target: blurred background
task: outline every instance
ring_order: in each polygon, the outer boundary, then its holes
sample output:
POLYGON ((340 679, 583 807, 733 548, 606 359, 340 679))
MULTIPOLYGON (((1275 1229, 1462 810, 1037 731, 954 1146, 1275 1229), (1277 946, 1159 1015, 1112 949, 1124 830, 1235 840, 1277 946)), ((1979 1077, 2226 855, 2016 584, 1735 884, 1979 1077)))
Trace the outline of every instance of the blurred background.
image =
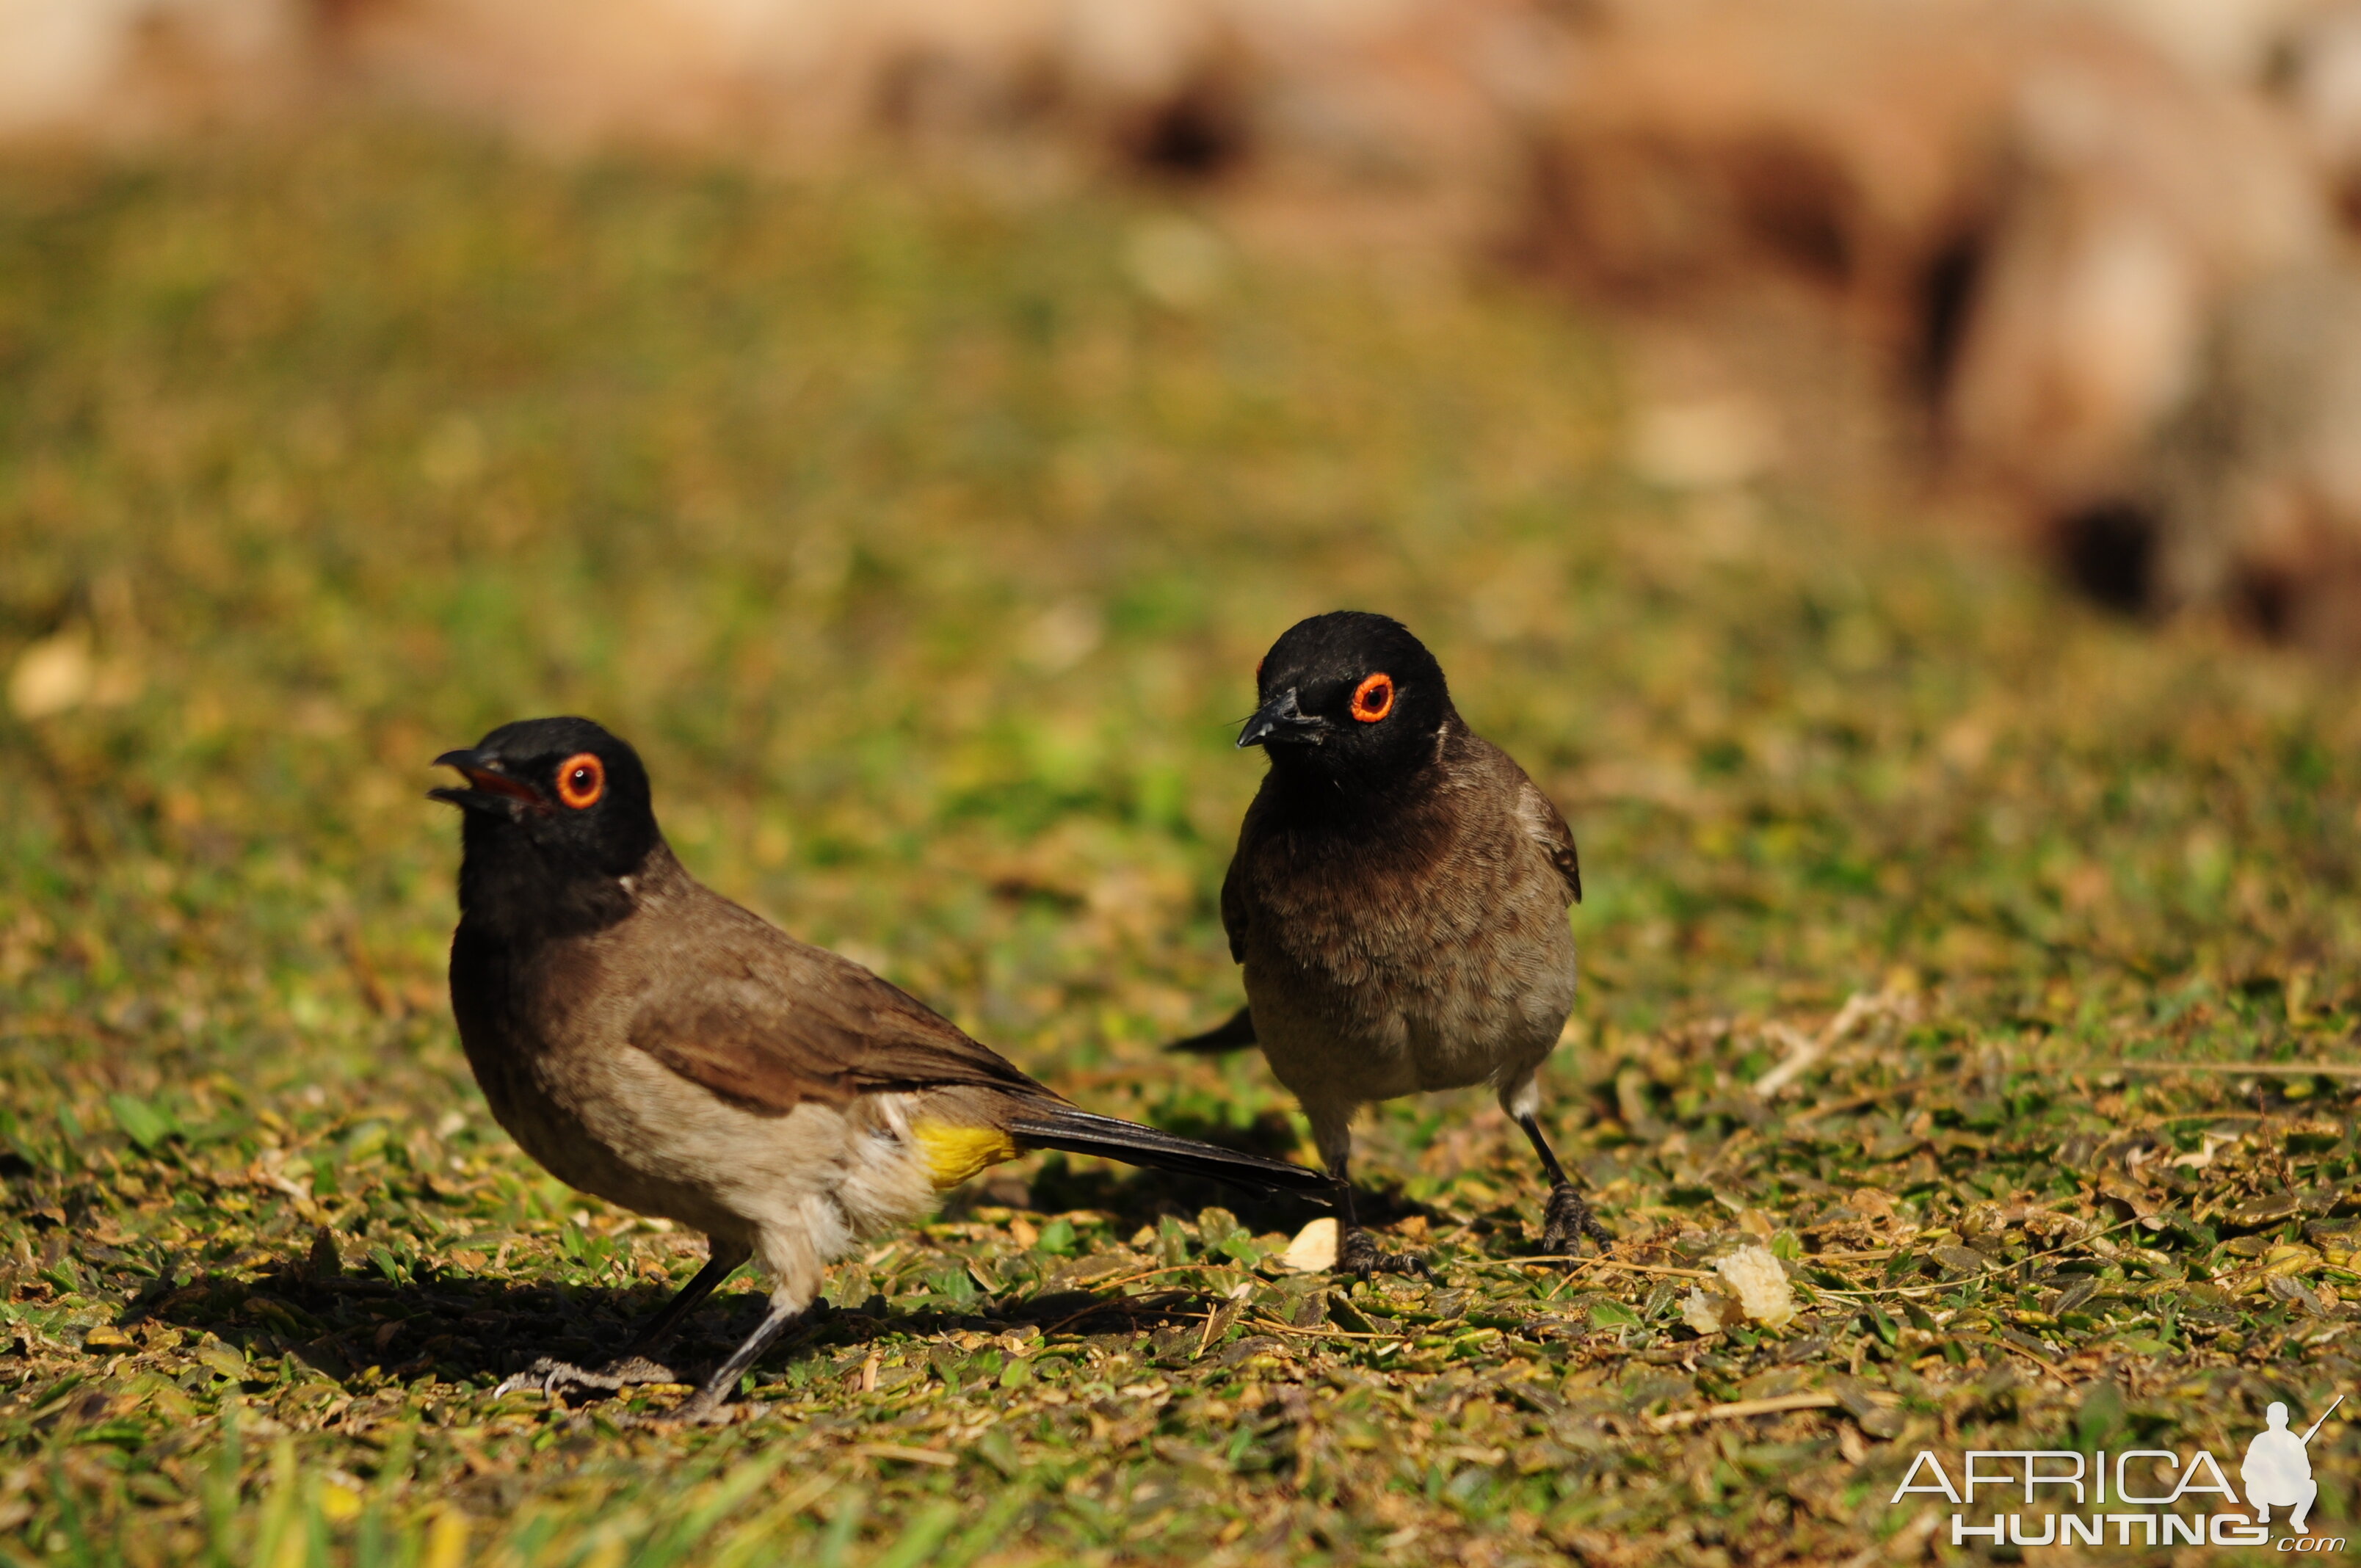
MULTIPOLYGON (((700 0, 13 0, 0 7, 0 136, 16 143, 160 147, 225 122, 295 136, 358 103, 408 105, 562 157, 647 148, 770 173, 839 174, 882 156, 923 158, 984 202, 1021 209, 1106 176, 1184 191, 1258 249, 1392 257, 1407 269, 1514 269, 1635 331, 1633 455, 1659 481, 1708 489, 1783 466, 1837 483, 1908 486, 1926 527, 1994 525, 2049 556, 2089 593, 2125 609, 2219 611, 2268 635, 2347 654, 2359 647, 2361 300, 2346 237, 2361 196, 2361 7, 2334 0, 991 0, 987 3, 700 0)), ((1162 302, 1187 305, 1218 269, 1201 230, 1172 225, 1138 237, 1135 269, 1162 302)))

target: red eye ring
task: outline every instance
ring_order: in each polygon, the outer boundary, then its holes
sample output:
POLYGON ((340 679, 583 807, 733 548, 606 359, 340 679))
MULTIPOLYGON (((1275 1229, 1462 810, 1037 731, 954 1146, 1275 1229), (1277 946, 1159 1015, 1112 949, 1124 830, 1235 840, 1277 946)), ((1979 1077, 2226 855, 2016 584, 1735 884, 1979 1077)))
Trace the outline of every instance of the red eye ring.
POLYGON ((596 753, 585 751, 569 758, 556 769, 556 786, 558 797, 565 806, 577 810, 586 809, 597 803, 603 795, 606 778, 603 762, 596 753))
POLYGON ((1386 718, 1394 706, 1395 687, 1389 675, 1381 673, 1369 675, 1354 691, 1350 707, 1351 716, 1357 721, 1374 723, 1386 718))

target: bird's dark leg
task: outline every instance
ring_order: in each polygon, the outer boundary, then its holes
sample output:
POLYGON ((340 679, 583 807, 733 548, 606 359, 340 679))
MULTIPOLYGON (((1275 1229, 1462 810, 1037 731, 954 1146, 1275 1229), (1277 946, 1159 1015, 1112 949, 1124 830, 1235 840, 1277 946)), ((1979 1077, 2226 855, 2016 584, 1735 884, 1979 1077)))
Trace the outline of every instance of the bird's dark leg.
POLYGON ((1548 1143, 1533 1113, 1527 1111, 1517 1118, 1540 1158, 1552 1185, 1544 1213, 1544 1230, 1541 1244, 1543 1255, 1565 1255, 1573 1252, 1586 1234, 1604 1246, 1613 1240, 1575 1187, 1548 1143))
POLYGON ((685 1404, 660 1420, 697 1425, 715 1420, 739 1381, 774 1341, 808 1309, 808 1305, 788 1306, 775 1300, 761 1323, 685 1404))
POLYGON ((522 1387, 539 1387, 555 1398, 569 1388, 589 1388, 615 1392, 632 1385, 682 1381, 672 1369, 649 1358, 649 1354, 667 1341, 686 1318, 752 1255, 744 1244, 711 1238, 708 1262, 634 1337, 617 1356, 594 1371, 548 1357, 539 1358, 524 1372, 504 1380, 495 1390, 495 1396, 522 1387))
POLYGON ((1337 1258, 1333 1271, 1366 1279, 1379 1272, 1432 1277, 1432 1271, 1423 1257, 1414 1254, 1389 1254, 1379 1251, 1373 1234, 1357 1225, 1346 1160, 1338 1157, 1329 1163, 1336 1185, 1340 1231, 1337 1258))

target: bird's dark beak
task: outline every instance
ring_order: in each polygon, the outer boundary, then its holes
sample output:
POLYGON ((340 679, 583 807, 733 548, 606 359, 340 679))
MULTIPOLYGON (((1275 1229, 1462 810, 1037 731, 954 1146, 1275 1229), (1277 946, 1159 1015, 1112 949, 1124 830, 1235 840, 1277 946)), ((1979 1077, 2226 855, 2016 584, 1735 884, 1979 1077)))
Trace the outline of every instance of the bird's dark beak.
POLYGON ((1326 720, 1315 715, 1307 715, 1299 710, 1297 690, 1290 686, 1267 701, 1245 726, 1235 744, 1240 748, 1282 744, 1319 744, 1329 727, 1326 720))
POLYGON ((462 749, 445 752, 434 760, 434 766, 451 766, 469 780, 469 788, 438 787, 428 792, 430 797, 468 809, 505 813, 511 808, 504 803, 514 800, 537 808, 544 805, 539 794, 530 785, 501 772, 498 760, 477 751, 462 749))

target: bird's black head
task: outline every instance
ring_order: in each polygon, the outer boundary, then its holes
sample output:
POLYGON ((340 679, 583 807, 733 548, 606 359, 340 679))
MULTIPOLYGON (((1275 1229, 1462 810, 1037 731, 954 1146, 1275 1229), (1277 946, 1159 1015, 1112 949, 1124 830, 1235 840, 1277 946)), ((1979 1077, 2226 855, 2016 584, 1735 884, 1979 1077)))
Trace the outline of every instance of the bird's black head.
POLYGON ((574 717, 522 720, 495 729, 473 748, 445 752, 435 763, 460 771, 468 786, 435 788, 430 795, 463 808, 462 905, 471 912, 487 898, 512 909, 535 909, 560 919, 577 903, 588 916, 620 896, 620 882, 640 869, 662 838, 653 813, 647 773, 631 747, 593 721, 574 717))
POLYGON ((1381 789, 1409 777, 1433 762, 1438 734, 1455 716, 1443 672, 1430 652, 1400 621, 1362 611, 1335 611, 1301 620, 1275 641, 1257 669, 1259 708, 1239 735, 1238 746, 1263 746, 1271 757, 1274 773, 1321 776, 1346 788, 1381 789))

